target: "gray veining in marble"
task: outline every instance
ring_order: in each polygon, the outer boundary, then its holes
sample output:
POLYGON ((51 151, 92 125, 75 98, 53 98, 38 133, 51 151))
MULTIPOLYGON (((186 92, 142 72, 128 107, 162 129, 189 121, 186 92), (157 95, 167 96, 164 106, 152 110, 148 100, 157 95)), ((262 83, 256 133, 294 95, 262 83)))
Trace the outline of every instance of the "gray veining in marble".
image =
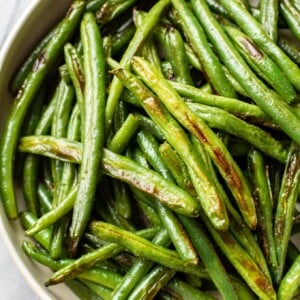
MULTIPOLYGON (((26 300, 36 300, 38 299, 25 280, 18 270, 15 264, 7 250, 2 240, 0 238, 0 300, 15 300, 19 299, 26 300)), ((34 0, 0 0, 0 48, 1 48, 6 38, 9 34, 14 25, 19 18, 26 9, 34 0)))

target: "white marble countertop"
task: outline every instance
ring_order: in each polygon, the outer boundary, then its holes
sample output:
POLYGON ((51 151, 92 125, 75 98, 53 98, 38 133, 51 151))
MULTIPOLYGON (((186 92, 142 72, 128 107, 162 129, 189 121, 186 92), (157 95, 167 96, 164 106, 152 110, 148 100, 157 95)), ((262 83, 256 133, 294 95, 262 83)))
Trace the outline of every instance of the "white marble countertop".
MULTIPOLYGON (((6 246, 0 238, 0 300, 14 300, 18 299, 27 300, 36 300, 38 299, 27 283, 26 280, 20 273, 6 248, 6 246)), ((15 23, 30 3, 34 2, 34 0, 9 0, 11 1, 0 0, 0 46, 1 48, 5 40, 15 23)))

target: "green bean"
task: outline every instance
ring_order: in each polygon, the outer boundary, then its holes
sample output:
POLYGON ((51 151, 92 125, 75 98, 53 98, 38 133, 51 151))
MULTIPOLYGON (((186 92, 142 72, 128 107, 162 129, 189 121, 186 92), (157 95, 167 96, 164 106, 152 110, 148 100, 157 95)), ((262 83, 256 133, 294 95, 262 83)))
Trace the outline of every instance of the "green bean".
POLYGON ((153 299, 157 294, 161 288, 165 286, 168 281, 175 275, 176 271, 162 266, 157 265, 159 266, 154 267, 138 284, 132 292, 128 297, 127 299, 129 300, 142 299, 153 299))
MULTIPOLYGON (((103 300, 111 300, 111 296, 112 290, 104 287, 98 284, 93 283, 88 281, 82 280, 81 281, 85 283, 85 285, 89 287, 93 292, 101 297, 100 299, 103 300)), ((86 299, 89 300, 90 300, 90 298, 86 299)), ((73 279, 72 282, 74 281, 73 279)), ((67 283, 68 285, 68 282, 67 283)))
POLYGON ((208 221, 202 218, 206 226, 213 237, 215 241, 227 258, 236 269, 251 289, 256 295, 262 299, 276 299, 276 295, 273 287, 271 282, 262 272, 259 267, 251 258, 245 250, 240 246, 229 232, 218 232, 212 227, 208 221))
MULTIPOLYGON (((110 243, 105 245, 83 255, 79 258, 64 266, 57 271, 57 272, 53 274, 49 280, 51 283, 56 284, 70 279, 75 277, 81 273, 85 270, 90 268, 98 262, 104 261, 117 255, 124 251, 124 248, 114 243, 110 243)), ((136 234, 144 238, 152 238, 158 231, 158 227, 149 228, 142 230, 136 232, 136 234)))
MULTIPOLYGON (((51 237, 52 233, 50 228, 45 228, 34 235, 34 239, 47 250, 48 249, 50 249, 51 237)), ((37 221, 37 217, 31 212, 30 212, 25 211, 20 214, 20 218, 21 224, 25 230, 32 228, 36 222, 37 221)))
POLYGON ((64 201, 59 203, 58 205, 48 212, 39 218, 33 227, 26 231, 27 235, 31 236, 43 229, 46 228, 55 223, 61 218, 71 211, 73 207, 77 191, 77 186, 75 185, 71 190, 67 196, 65 197, 64 201))
POLYGON ((239 30, 232 26, 225 26, 224 28, 234 42, 237 48, 244 58, 256 73, 260 76, 265 79, 266 82, 270 84, 274 89, 276 91, 281 95, 282 99, 291 104, 296 98, 296 93, 293 87, 286 77, 283 73, 270 57, 268 56, 257 47, 250 38, 245 35, 239 30))
POLYGON ((198 104, 190 105, 189 104, 189 108, 205 121, 211 128, 216 128, 235 136, 239 137, 246 140, 248 142, 253 145, 258 149, 281 162, 285 162, 287 158, 287 151, 284 146, 281 142, 276 140, 266 131, 257 126, 248 123, 221 109, 214 107, 198 104))
MULTIPOLYGON (((63 74, 61 80, 56 89, 54 97, 57 97, 56 105, 53 117, 52 125, 51 130, 51 135, 58 137, 66 137, 67 133, 67 128, 73 104, 74 96, 74 90, 73 86, 69 84, 71 82, 66 82, 70 80, 70 79, 68 74, 63 74)), ((55 182, 57 184, 60 180, 61 171, 62 167, 62 163, 59 161, 52 160, 52 175, 55 182)), ((56 200, 54 197, 54 206, 56 200)), ((65 73, 65 70, 61 71, 65 73)), ((65 68, 65 66, 62 67, 65 68)))
POLYGON ((99 25, 105 24, 115 19, 121 14, 123 13, 133 5, 137 0, 110 0, 106 0, 102 5, 95 13, 97 19, 97 23, 101 24, 99 25))
MULTIPOLYGON (((36 175, 36 171, 28 169, 29 166, 28 161, 31 159, 26 156, 22 156, 18 158, 21 160, 17 164, 17 168, 24 169, 22 170, 18 171, 24 175, 22 178, 22 185, 24 198, 26 206, 26 209, 32 212, 37 215, 41 213, 38 204, 38 199, 33 195, 36 195, 35 191, 36 189, 36 176, 31 177, 26 175, 30 173, 36 175), (30 184, 30 181, 33 177, 34 179, 33 185, 30 184)), ((45 92, 43 87, 38 93, 34 104, 31 111, 31 115, 26 122, 27 124, 24 131, 24 135, 33 134, 35 131, 41 117, 42 112, 45 92)))
POLYGON ((83 97, 85 82, 83 71, 82 60, 81 62, 80 56, 77 50, 69 43, 67 43, 64 48, 64 56, 69 75, 72 81, 75 91, 76 96, 76 100, 78 103, 80 107, 82 123, 84 123, 84 108, 83 110, 84 102, 83 97))
POLYGON ((82 19, 80 31, 83 45, 84 59, 85 88, 84 93, 84 111, 83 138, 83 155, 79 175, 78 191, 76 197, 73 209, 72 223, 70 229, 70 251, 75 255, 78 244, 87 224, 91 213, 97 181, 97 176, 96 176, 101 159, 102 153, 102 147, 104 144, 104 107, 106 95, 105 92, 105 63, 101 35, 94 16, 92 13, 86 13, 82 19))
POLYGON ((159 153, 159 145, 158 143, 152 135, 148 132, 144 130, 140 130, 137 134, 136 136, 136 140, 140 148, 144 154, 150 165, 157 171, 165 178, 170 181, 174 181, 173 180, 172 176, 161 157, 158 153, 159 153))
POLYGON ((286 300, 293 299, 293 297, 300 285, 300 255, 298 255, 296 259, 281 281, 279 286, 278 293, 278 299, 281 300, 286 300))
POLYGON ((23 84, 26 84, 25 79, 26 81, 26 78, 29 74, 35 62, 38 57, 42 52, 49 42, 53 37, 55 32, 57 29, 55 26, 35 47, 35 48, 25 61, 24 61, 22 65, 14 76, 12 81, 11 84, 10 89, 13 94, 16 95, 19 90, 21 89, 23 84))
MULTIPOLYGON (((178 221, 175 215, 167 208, 158 201, 155 204, 157 212, 161 219, 162 223, 167 230, 172 241, 181 259, 188 262, 197 263, 198 260, 197 255, 190 241, 181 225, 178 221)), ((151 166, 157 171, 166 179, 172 182, 174 182, 173 178, 167 167, 159 153, 159 145, 151 134, 145 131, 140 131, 137 135, 136 139, 141 149, 144 153, 151 166)))
POLYGON ((219 181, 211 160, 208 156, 203 147, 199 141, 196 137, 191 137, 192 141, 195 148, 198 151, 198 155, 201 156, 206 166, 208 174, 209 174, 217 187, 220 193, 222 193, 229 216, 230 220, 229 229, 230 232, 242 247, 246 250, 249 255, 255 262, 260 268, 266 277, 271 280, 268 267, 263 254, 258 244, 249 227, 245 223, 240 215, 235 208, 231 203, 222 186, 219 181))
MULTIPOLYGON (((23 170, 23 177, 22 175, 23 180, 22 185, 24 198, 27 203, 38 203, 37 184, 38 186, 38 170, 39 158, 31 154, 26 156, 24 163, 23 170)), ((51 128, 52 121, 54 113, 56 101, 57 99, 54 97, 49 104, 45 110, 38 124, 36 129, 35 134, 44 134, 49 132, 51 128)))
POLYGON ((187 231, 208 273, 218 290, 221 294, 224 299, 238 299, 234 290, 226 273, 223 265, 219 258, 215 252, 211 243, 205 234, 204 231, 197 222, 196 220, 190 219, 184 217, 180 217, 180 220, 187 231))
MULTIPOLYGON (((268 54, 281 69, 290 81, 299 92, 300 89, 300 70, 285 54, 272 40, 267 34, 259 23, 253 16, 238 3, 238 1, 234 0, 226 1, 228 0, 220 0, 220 2, 228 12, 233 20, 237 23, 244 32, 264 51, 268 54)), ((225 52, 223 47, 221 50, 225 52)), ((245 76, 242 78, 246 78, 245 76)))
POLYGON ((189 262, 185 262, 181 260, 176 252, 154 244, 146 239, 142 238, 131 232, 122 229, 113 225, 104 222, 98 221, 93 221, 90 225, 90 230, 96 235, 105 240, 110 242, 117 243, 131 251, 134 255, 144 257, 149 260, 156 262, 168 268, 183 272, 190 273, 196 276, 207 278, 207 274, 199 265, 195 265, 189 262))
POLYGON ((31 102, 52 65, 63 48, 64 43, 71 37, 73 32, 77 26, 85 7, 85 1, 78 0, 73 3, 67 15, 56 29, 51 40, 45 49, 40 54, 36 60, 33 69, 27 76, 26 82, 23 86, 22 90, 16 99, 8 115, 4 125, 2 139, 1 137, 0 150, 1 155, 0 162, 1 167, 0 169, 1 185, 0 192, 4 207, 9 219, 16 219, 18 215, 18 211, 16 197, 13 182, 13 162, 18 138, 24 118, 31 102))
POLYGON ((253 179, 253 191, 255 199, 256 199, 257 207, 260 217, 258 221, 258 237, 260 241, 262 249, 264 253, 271 271, 272 272, 276 268, 277 264, 276 249, 273 231, 273 211, 272 202, 269 185, 265 172, 265 167, 264 158, 262 154, 256 150, 252 150, 249 154, 249 158, 251 166, 251 170, 253 179))
POLYGON ((87 11, 95 11, 101 7, 106 0, 89 0, 91 1, 87 1, 86 8, 87 11))
POLYGON ((184 131, 161 104, 157 98, 135 77, 125 70, 123 69, 117 69, 114 72, 123 82, 139 99, 141 104, 147 111, 147 112, 164 133, 167 141, 172 145, 188 166, 189 172, 197 192, 201 204, 216 228, 223 229, 227 228, 228 224, 228 221, 223 202, 202 168, 201 163, 195 154, 188 138, 184 131))
POLYGON ((295 37, 299 40, 300 38, 300 12, 290 0, 285 0, 280 2, 280 11, 283 17, 287 23, 291 31, 295 37))
POLYGON ((223 109, 243 119, 251 121, 261 120, 267 123, 270 119, 258 106, 233 98, 229 98, 202 92, 202 90, 198 88, 192 86, 180 84, 175 82, 169 81, 172 86, 182 97, 186 97, 190 99, 194 102, 206 105, 218 107, 223 109))
MULTIPOLYGON (((206 31, 224 63, 228 68, 231 73, 235 76, 246 91, 263 111, 273 119, 274 123, 278 124, 283 131, 293 140, 294 140, 300 144, 300 137, 296 128, 299 128, 300 124, 299 118, 297 118, 286 103, 277 95, 263 84, 253 73, 234 47, 220 26, 206 8, 206 14, 202 14, 204 10, 198 8, 204 8, 205 3, 201 0, 195 0, 195 10, 203 24, 207 30, 206 31), (215 28, 212 32, 211 28, 215 28), (289 123, 285 121, 289 119, 289 123)), ((228 3, 230 2, 229 6, 233 9, 237 9, 237 13, 244 16, 243 22, 246 24, 247 20, 251 21, 252 15, 248 16, 248 12, 240 7, 238 3, 234 0, 223 3, 223 0, 220 0, 229 12, 228 3)), ((261 35, 265 35, 259 24, 254 28, 252 23, 251 28, 260 30, 258 30, 261 35)), ((246 33, 256 42, 258 41, 248 32, 246 33)), ((264 48, 262 49, 274 59, 274 57, 264 48)), ((297 66, 295 67, 300 74, 300 72, 297 66)), ((271 40, 267 36, 265 39, 271 40)), ((238 16, 234 15, 235 19, 238 16)), ((275 46, 276 50, 279 47, 275 46)), ((284 65, 287 66, 288 62, 284 65)), ((288 79, 292 82, 291 78, 288 79)))
MULTIPOLYGON (((149 271, 153 265, 153 262, 146 260, 143 258, 138 258, 128 271, 114 291, 112 295, 113 299, 118 300, 127 299, 128 296, 137 284, 145 275, 149 271)), ((167 230, 163 229, 153 238, 153 243, 158 245, 163 246, 170 244, 170 241, 167 230)))
POLYGON ((254 294, 246 284, 238 278, 234 276, 230 276, 231 281, 234 287, 239 299, 248 300, 252 300, 256 299, 255 295, 254 294))
POLYGON ((231 190, 247 223, 251 228, 255 228, 257 220, 254 204, 248 187, 244 177, 239 168, 224 145, 211 129, 206 125, 202 119, 192 112, 163 76, 152 67, 143 58, 135 57, 132 61, 132 65, 134 69, 138 74, 155 92, 167 108, 181 124, 199 139, 203 143, 206 150, 212 158, 221 174, 231 190))
POLYGON ((126 184, 117 180, 113 180, 113 185, 114 197, 116 201, 116 206, 115 211, 120 214, 120 215, 126 219, 129 219, 132 215, 132 208, 131 197, 128 192, 128 188, 126 184))
POLYGON ((205 76, 207 76, 213 88, 218 94, 229 97, 234 97, 235 93, 231 85, 226 78, 223 71, 220 63, 217 57, 212 50, 209 45, 202 28, 195 17, 192 12, 184 1, 176 0, 171 1, 177 12, 180 20, 180 22, 184 29, 184 32, 192 46, 193 49, 200 60, 202 65, 205 72, 205 76))
POLYGON ((278 45, 286 54, 292 60, 297 64, 300 65, 300 49, 288 39, 282 35, 279 35, 278 40, 278 45))
POLYGON ((261 24, 265 31, 268 35, 275 43, 277 42, 278 32, 278 25, 279 5, 278 0, 264 0, 260 1, 259 6, 260 11, 259 18, 261 24))
POLYGON ((193 81, 190 73, 188 61, 186 55, 183 38, 178 30, 174 27, 168 24, 164 26, 159 26, 156 31, 156 35, 161 45, 163 45, 166 58, 171 64, 174 71, 175 79, 179 82, 185 84, 193 85, 193 81))
POLYGON ((293 222, 293 216, 298 195, 298 188, 300 180, 300 171, 299 164, 300 162, 299 149, 296 145, 292 144, 289 151, 289 156, 286 164, 285 169, 280 188, 280 192, 278 197, 275 215, 274 232, 277 255, 278 265, 275 276, 275 280, 278 284, 283 274, 285 262, 286 254, 291 233, 292 226, 293 222))
MULTIPOLYGON (((160 129, 151 119, 144 115, 137 113, 134 114, 139 118, 140 127, 144 130, 146 130, 150 132, 154 137, 160 141, 164 140, 164 138, 163 134, 160 129)), ((138 99, 135 100, 138 101, 138 99)), ((139 106, 139 103, 138 104, 139 106)))
MULTIPOLYGON (((104 148, 101 166, 104 173, 112 177, 117 178, 132 185, 149 194, 154 196, 173 210, 189 216, 197 216, 199 212, 199 205, 195 199, 186 192, 164 178, 156 172, 142 167, 127 157, 116 154, 104 148)), ((81 159, 82 147, 80 143, 48 136, 30 136, 21 138, 19 148, 20 152, 26 152, 44 155, 54 158, 61 159, 68 162, 80 163, 81 159)), ((70 208, 72 206, 70 198, 68 204, 61 205, 65 208, 60 212, 64 214, 66 207, 70 208)), ((72 189, 67 198, 75 197, 76 189, 72 189)), ((56 216, 60 213, 56 212, 56 216)))
MULTIPOLYGON (((151 33, 154 28, 159 21, 161 16, 170 2, 169 0, 160 0, 157 4, 153 6, 149 12, 148 11, 147 17, 143 23, 136 31, 131 41, 126 50, 123 54, 122 58, 120 62, 123 67, 128 68, 130 64, 130 60, 137 51, 142 43, 144 42, 151 33)), ((116 106, 117 101, 118 101, 123 89, 122 84, 115 75, 110 86, 105 112, 105 127, 106 133, 108 133, 112 124, 112 121, 116 106)))
POLYGON ((126 148, 128 144, 136 132, 139 126, 139 122, 138 117, 133 114, 129 114, 128 116, 122 125, 119 129, 115 134, 112 139, 109 143, 107 147, 110 150, 117 153, 122 153, 126 148))
POLYGON ((46 213, 52 209, 52 204, 53 194, 46 185, 44 182, 38 184, 37 192, 40 206, 41 214, 45 214, 46 213))
POLYGON ((182 298, 180 299, 206 300, 212 300, 216 298, 214 298, 208 294, 194 287, 179 279, 175 278, 174 278, 170 280, 170 282, 166 285, 166 289, 170 289, 171 293, 175 292, 182 298))
POLYGON ((160 145, 159 150, 159 151, 165 163, 172 175, 178 185, 188 191, 191 195, 196 196, 195 193, 192 182, 189 176, 188 171, 184 163, 180 158, 173 148, 166 142, 160 145))
MULTIPOLYGON (((67 283, 67 285, 73 292, 76 295, 81 299, 84 300, 102 300, 103 298, 98 294, 90 288, 89 284, 86 284, 89 282, 80 281, 75 279, 67 283)), ((108 300, 108 298, 104 299, 107 300, 108 300)))
POLYGON ((111 51, 112 55, 116 55, 120 54, 122 50, 124 50, 131 40, 134 34, 136 29, 132 23, 128 24, 124 29, 123 27, 122 29, 110 34, 111 40, 111 51))

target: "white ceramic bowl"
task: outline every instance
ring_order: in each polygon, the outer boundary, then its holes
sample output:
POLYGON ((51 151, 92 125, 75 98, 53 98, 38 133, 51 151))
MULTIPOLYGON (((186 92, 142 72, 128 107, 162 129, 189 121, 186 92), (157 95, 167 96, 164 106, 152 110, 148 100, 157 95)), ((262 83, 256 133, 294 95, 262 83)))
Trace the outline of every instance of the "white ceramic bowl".
MULTIPOLYGON (((38 0, 33 2, 25 12, 20 20, 13 29, 2 48, 0 55, 0 128, 2 129, 4 120, 8 110, 12 102, 12 98, 8 90, 8 86, 11 78, 22 61, 30 52, 33 48, 35 44, 66 12, 72 0, 61 0, 57 1, 49 0, 38 0)), ((0 203, 0 232, 2 239, 5 243, 18 268, 38 297, 43 300, 58 299, 77 299, 75 295, 63 284, 50 288, 45 288, 44 283, 50 274, 47 269, 31 261, 23 252, 21 248, 21 243, 25 233, 18 222, 9 222, 0 203)))

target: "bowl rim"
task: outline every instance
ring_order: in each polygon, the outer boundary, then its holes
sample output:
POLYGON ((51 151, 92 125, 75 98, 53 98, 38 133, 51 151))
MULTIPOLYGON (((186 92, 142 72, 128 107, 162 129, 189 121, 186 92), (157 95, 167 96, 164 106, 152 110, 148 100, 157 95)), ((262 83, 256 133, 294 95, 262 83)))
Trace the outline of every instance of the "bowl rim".
MULTIPOLYGON (((18 252, 18 250, 14 244, 13 240, 7 232, 6 228, 8 224, 12 224, 16 221, 7 221, 7 217, 5 213, 3 206, 1 202, 0 209, 0 236, 10 256, 17 267, 18 270, 34 293, 38 298, 45 300, 52 300, 56 298, 54 294, 49 290, 42 286, 35 276, 30 271, 26 265, 25 261, 18 252)), ((35 10, 36 12, 42 4, 43 0, 32 0, 21 14, 15 24, 6 33, 0 52, 0 73, 2 72, 6 57, 21 29, 25 24, 30 16, 34 14, 35 10)))

